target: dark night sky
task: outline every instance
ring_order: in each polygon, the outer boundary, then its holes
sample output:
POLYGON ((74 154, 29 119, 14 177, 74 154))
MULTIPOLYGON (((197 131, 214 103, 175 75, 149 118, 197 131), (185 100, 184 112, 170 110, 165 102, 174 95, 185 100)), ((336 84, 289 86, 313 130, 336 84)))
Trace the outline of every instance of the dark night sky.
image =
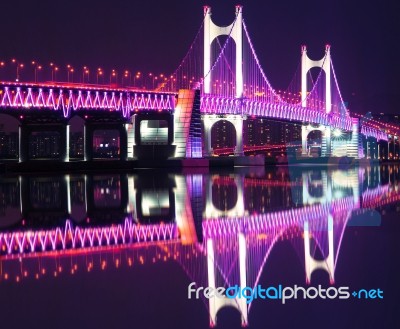
MULTIPOLYGON (((52 61, 63 67, 68 63, 78 67, 82 66, 138 70, 148 72, 171 73, 179 64, 200 26, 203 18, 203 4, 212 6, 214 22, 219 25, 229 25, 234 17, 234 6, 238 2, 229 0, 189 1, 178 0, 162 1, 130 1, 124 0, 104 1, 70 1, 38 0, 22 1, 15 0, 2 2, 0 23, 1 35, 0 59, 9 62, 12 56, 25 63, 35 59, 47 65, 52 61)), ((300 59, 300 44, 307 44, 309 57, 316 59, 322 58, 325 44, 330 43, 332 47, 332 56, 344 99, 350 103, 350 107, 362 113, 368 110, 393 112, 399 111, 396 105, 400 95, 396 82, 400 69, 396 59, 399 53, 399 20, 400 4, 395 1, 323 1, 319 0, 291 1, 257 1, 243 0, 244 17, 262 65, 269 79, 276 89, 285 89, 293 76, 300 59)))

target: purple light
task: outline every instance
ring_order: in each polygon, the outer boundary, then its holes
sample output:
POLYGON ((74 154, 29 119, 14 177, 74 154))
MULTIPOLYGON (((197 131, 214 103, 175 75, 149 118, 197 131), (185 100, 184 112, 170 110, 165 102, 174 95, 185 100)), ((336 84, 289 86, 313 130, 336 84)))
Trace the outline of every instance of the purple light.
POLYGON ((0 244, 6 245, 6 251, 8 255, 14 254, 17 249, 19 254, 31 253, 40 250, 41 252, 72 249, 78 249, 92 247, 96 246, 100 247, 106 245, 116 245, 132 243, 144 243, 177 239, 177 228, 175 224, 138 225, 127 218, 122 224, 103 227, 87 228, 73 227, 70 221, 66 221, 65 227, 48 230, 12 232, 8 233, 0 233, 0 244))
POLYGON ((260 101, 255 101, 250 99, 240 100, 233 98, 228 98, 212 95, 203 95, 201 98, 201 112, 209 114, 239 114, 264 117, 310 122, 318 124, 329 125, 329 126, 347 131, 351 131, 352 122, 350 117, 342 117, 337 114, 329 114, 320 111, 302 107, 298 105, 277 103, 271 103, 260 101))
POLYGON ((83 109, 119 111, 124 117, 128 117, 130 113, 139 110, 173 110, 175 106, 175 93, 166 93, 150 92, 146 94, 141 94, 139 98, 137 93, 112 89, 104 91, 95 90, 92 94, 93 87, 84 87, 79 89, 69 86, 65 86, 66 92, 64 93, 63 89, 55 86, 50 87, 44 83, 39 89, 33 89, 29 84, 3 83, 0 87, 0 105, 5 108, 9 107, 44 108, 58 111, 61 110, 66 118, 70 116, 71 112, 83 109), (54 93, 55 88, 57 89, 54 93))

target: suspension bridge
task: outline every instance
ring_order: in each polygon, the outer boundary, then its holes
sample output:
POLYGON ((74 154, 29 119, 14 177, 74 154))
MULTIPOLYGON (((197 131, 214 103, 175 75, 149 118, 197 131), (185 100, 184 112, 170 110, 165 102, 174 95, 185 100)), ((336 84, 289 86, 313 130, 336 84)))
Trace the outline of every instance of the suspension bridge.
POLYGON ((266 76, 259 60, 243 15, 243 6, 236 6, 234 21, 228 26, 217 26, 211 18, 211 8, 205 5, 203 22, 189 50, 175 72, 153 90, 142 90, 126 87, 122 88, 93 85, 62 83, 0 82, 0 113, 13 116, 19 123, 19 162, 30 161, 29 142, 32 134, 39 131, 56 131, 60 137, 60 149, 59 161, 69 162, 70 119, 78 115, 84 122, 84 160, 89 161, 93 159, 93 135, 96 130, 117 130, 119 134, 119 158, 125 160, 146 157, 156 148, 163 157, 176 158, 198 158, 207 157, 214 154, 212 146, 212 129, 217 122, 224 120, 231 123, 235 130, 235 144, 233 152, 237 156, 245 154, 246 148, 243 144, 243 123, 248 117, 272 119, 301 124, 301 153, 304 158, 308 156, 308 136, 313 130, 321 133, 321 156, 336 157, 346 156, 358 159, 366 157, 378 158, 379 141, 397 140, 399 128, 352 114, 346 106, 341 94, 331 55, 331 47, 327 44, 323 59, 313 61, 308 55, 306 46, 301 47, 300 67, 286 91, 276 91, 266 76), (312 68, 320 69, 317 76, 310 74, 312 68))

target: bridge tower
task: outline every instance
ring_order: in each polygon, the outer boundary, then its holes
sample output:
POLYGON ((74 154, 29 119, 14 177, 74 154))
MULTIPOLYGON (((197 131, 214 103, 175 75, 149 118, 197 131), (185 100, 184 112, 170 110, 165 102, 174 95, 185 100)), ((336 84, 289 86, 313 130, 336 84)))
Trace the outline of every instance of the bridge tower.
POLYGON ((326 172, 321 172, 321 178, 317 180, 311 178, 313 172, 302 172, 303 192, 302 194, 303 198, 303 205, 310 205, 316 203, 330 203, 332 200, 332 187, 331 176, 326 172), (310 195, 310 188, 311 184, 313 186, 317 186, 321 187, 322 196, 314 196, 310 195))
MULTIPOLYGON (((209 299, 210 326, 213 327, 217 325, 217 313, 221 308, 231 306, 238 310, 239 310, 243 327, 248 325, 248 310, 246 302, 246 298, 240 298, 236 297, 231 299, 226 297, 220 298, 214 296, 209 299)), ((247 286, 246 259, 247 256, 246 239, 244 232, 238 232, 239 272, 240 279, 239 286, 243 288, 247 286)), ((212 238, 208 238, 206 241, 207 255, 207 265, 208 283, 208 287, 215 289, 217 288, 216 283, 216 277, 215 273, 216 267, 214 242, 212 238)))
POLYGON ((223 35, 228 35, 235 41, 236 47, 236 70, 235 68, 236 76, 236 97, 240 99, 243 95, 243 78, 242 55, 242 6, 238 5, 236 7, 236 19, 231 25, 224 27, 218 26, 211 21, 211 7, 207 6, 204 6, 204 13, 205 17, 204 22, 204 92, 209 94, 211 89, 211 44, 216 37, 223 35))
MULTIPOLYGON (((243 95, 244 84, 243 79, 243 52, 242 29, 243 29, 242 6, 238 5, 236 7, 236 17, 233 23, 228 26, 218 26, 214 24, 211 18, 211 7, 207 6, 204 6, 204 62, 203 70, 204 76, 204 93, 209 94, 211 91, 211 70, 212 66, 211 59, 211 45, 214 39, 222 35, 226 35, 230 37, 235 41, 236 48, 235 77, 235 84, 236 98, 241 99, 243 95)), ((208 115, 203 115, 203 123, 205 143, 205 148, 204 153, 209 156, 212 155, 211 142, 211 128, 214 123, 221 120, 228 120, 234 125, 236 132, 236 142, 235 155, 243 155, 243 143, 242 139, 243 131, 243 117, 240 115, 230 115, 228 119, 223 116, 216 117, 208 115)))
POLYGON ((325 91, 325 107, 326 113, 330 113, 332 104, 331 103, 331 66, 330 45, 326 45, 325 52, 325 56, 320 60, 315 61, 310 59, 307 54, 307 50, 305 44, 301 48, 302 55, 301 58, 301 87, 302 103, 302 107, 307 107, 307 74, 310 69, 316 67, 320 67, 325 73, 326 78, 325 91))
MULTIPOLYGON (((301 89, 302 107, 307 107, 307 74, 310 69, 316 67, 320 67, 325 73, 325 109, 326 113, 330 113, 332 108, 331 99, 331 66, 330 45, 326 45, 325 52, 325 56, 319 60, 311 60, 308 56, 306 47, 304 44, 301 48, 301 89)), ((302 155, 307 155, 307 139, 308 133, 312 130, 320 130, 322 133, 322 156, 331 156, 331 126, 321 126, 317 128, 307 129, 307 127, 303 125, 302 134, 302 155)))
POLYGON ((334 252, 333 221, 332 214, 328 214, 328 256, 323 260, 317 260, 311 255, 309 222, 307 221, 304 222, 304 248, 306 280, 308 284, 311 282, 311 276, 314 271, 318 269, 322 269, 326 271, 329 275, 330 283, 334 284, 335 261, 334 252))

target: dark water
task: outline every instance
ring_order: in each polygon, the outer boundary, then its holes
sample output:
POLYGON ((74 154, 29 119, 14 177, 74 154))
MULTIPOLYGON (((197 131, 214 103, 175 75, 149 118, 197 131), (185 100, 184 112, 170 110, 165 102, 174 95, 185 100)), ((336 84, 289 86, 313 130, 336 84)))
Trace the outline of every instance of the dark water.
POLYGON ((223 172, 176 174, 159 171, 143 171, 132 174, 77 174, 53 176, 4 176, 0 178, 0 300, 1 328, 208 328, 213 325, 222 328, 239 328, 243 325, 252 328, 399 328, 400 209, 399 166, 378 166, 362 168, 303 168, 241 169, 223 172), (196 281, 196 287, 227 287, 231 286, 294 287, 348 288, 349 293, 374 290, 368 298, 349 295, 347 299, 325 298, 289 299, 283 304, 281 299, 255 299, 246 305, 246 298, 224 299, 188 298, 188 284, 196 281))

